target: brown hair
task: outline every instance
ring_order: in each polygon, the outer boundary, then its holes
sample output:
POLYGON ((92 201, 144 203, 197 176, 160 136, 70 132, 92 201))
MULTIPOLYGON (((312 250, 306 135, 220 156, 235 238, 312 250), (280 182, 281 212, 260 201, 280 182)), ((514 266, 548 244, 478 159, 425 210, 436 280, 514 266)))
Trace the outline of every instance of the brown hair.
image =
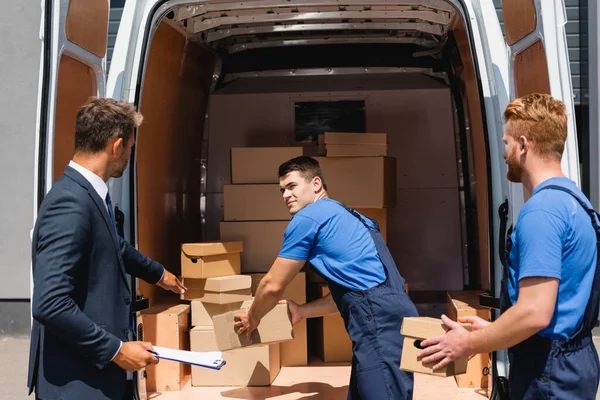
POLYGON ((79 110, 76 117, 75 138, 75 151, 80 152, 97 153, 103 150, 112 138, 122 138, 125 143, 129 141, 136 128, 139 127, 143 119, 142 115, 135 110, 134 106, 124 101, 119 101, 109 98, 105 98, 91 97, 79 110))
POLYGON ((298 171, 306 180, 311 181, 314 177, 318 177, 321 179, 324 189, 327 190, 327 189, 319 162, 313 158, 306 156, 299 156, 288 161, 280 165, 279 170, 279 177, 281 178, 294 171, 298 171))
POLYGON ((550 157, 560 160, 564 151, 564 147, 567 137, 567 121, 566 108, 563 102, 554 98, 550 95, 533 93, 514 100, 505 108, 504 117, 507 122, 511 122, 514 128, 510 134, 516 139, 521 136, 525 136, 528 140, 532 142, 535 153, 543 157, 550 157))

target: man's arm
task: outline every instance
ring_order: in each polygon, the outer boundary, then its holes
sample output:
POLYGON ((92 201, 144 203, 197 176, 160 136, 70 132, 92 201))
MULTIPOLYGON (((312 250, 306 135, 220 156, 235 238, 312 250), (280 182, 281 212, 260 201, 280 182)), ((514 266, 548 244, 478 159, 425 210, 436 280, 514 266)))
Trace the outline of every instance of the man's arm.
POLYGON ((77 199, 72 196, 57 199, 53 204, 48 204, 43 216, 38 221, 39 225, 37 230, 35 254, 35 267, 33 272, 34 286, 32 302, 32 316, 63 341, 76 348, 85 356, 91 359, 99 369, 109 364, 117 352, 121 343, 120 339, 100 327, 81 311, 73 298, 78 277, 85 268, 83 256, 86 250, 90 245, 89 240, 90 230, 89 221, 77 199))
POLYGON ((303 305, 299 305, 298 310, 300 317, 305 318, 313 318, 320 317, 331 314, 338 313, 339 311, 335 302, 332 297, 331 292, 325 296, 303 305))
POLYGON ((305 261, 294 260, 278 257, 269 271, 262 279, 257 288, 255 296, 251 306, 248 311, 248 316, 249 320, 258 323, 268 312, 274 308, 283 295, 285 289, 304 266, 305 261))

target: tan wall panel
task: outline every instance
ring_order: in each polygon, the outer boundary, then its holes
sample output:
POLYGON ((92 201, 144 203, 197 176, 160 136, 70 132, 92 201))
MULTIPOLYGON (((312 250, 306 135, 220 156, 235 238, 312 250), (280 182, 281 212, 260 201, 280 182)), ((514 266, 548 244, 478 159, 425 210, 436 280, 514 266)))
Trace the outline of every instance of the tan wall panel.
MULTIPOLYGON (((145 119, 138 132, 137 147, 138 239, 140 251, 161 263, 174 274, 180 274, 180 243, 201 240, 200 195, 200 158, 201 144, 207 100, 215 60, 211 53, 192 42, 187 43, 181 34, 162 22, 155 35, 150 52, 141 103, 141 111, 145 119)), ((154 302, 157 293, 155 286, 141 283, 140 291, 154 302)), ((161 290, 158 295, 162 297, 166 293, 161 290)))
POLYGON ((546 55, 542 41, 538 40, 515 56, 514 63, 516 94, 517 98, 532 93, 537 93, 550 94, 550 87, 549 78, 546 55))
POLYGON ((483 290, 488 289, 490 284, 489 257, 489 243, 488 239, 489 219, 487 188, 487 163, 483 121, 477 81, 470 47, 466 30, 463 21, 459 20, 453 31, 456 41, 463 67, 462 77, 464 81, 467 101, 467 110, 471 128, 471 137, 473 146, 477 211, 477 227, 480 280, 483 290))
POLYGON ((75 126, 76 115, 79 109, 89 98, 97 94, 96 76, 92 68, 66 55, 62 55, 59 66, 56 112, 54 153, 54 181, 61 176, 72 157, 74 152, 75 126))
POLYGON ((66 23, 66 33, 67 39, 99 57, 104 57, 106 53, 108 28, 109 6, 107 0, 70 0, 66 23))
POLYGON ((502 0, 502 6, 505 31, 508 45, 511 45, 517 42, 535 30, 537 22, 535 6, 533 0, 502 0))

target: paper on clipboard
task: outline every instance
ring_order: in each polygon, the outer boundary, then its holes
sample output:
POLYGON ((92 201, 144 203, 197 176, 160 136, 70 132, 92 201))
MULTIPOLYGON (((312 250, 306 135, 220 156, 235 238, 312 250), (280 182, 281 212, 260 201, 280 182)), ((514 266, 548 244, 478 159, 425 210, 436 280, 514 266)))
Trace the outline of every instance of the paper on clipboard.
POLYGON ((226 364, 222 357, 222 352, 218 351, 212 352, 195 352, 183 350, 178 350, 166 348, 165 347, 153 346, 153 350, 152 352, 157 358, 179 362, 212 369, 220 370, 222 366, 226 364))

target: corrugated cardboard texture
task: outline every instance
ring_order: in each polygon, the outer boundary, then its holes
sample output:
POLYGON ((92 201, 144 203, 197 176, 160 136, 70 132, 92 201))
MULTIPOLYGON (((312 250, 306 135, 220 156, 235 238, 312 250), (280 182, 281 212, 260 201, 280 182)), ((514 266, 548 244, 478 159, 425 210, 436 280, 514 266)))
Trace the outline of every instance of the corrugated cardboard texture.
POLYGON ((396 159, 388 157, 327 157, 323 158, 317 157, 322 169, 324 180, 327 184, 330 197, 350 207, 357 208, 377 208, 394 207, 396 203, 396 159))
POLYGON ((240 309, 243 303, 241 302, 226 304, 218 304, 204 303, 195 300, 191 302, 191 325, 194 327, 213 327, 212 317, 215 315, 226 313, 226 312, 240 309))
POLYGON ((326 151, 327 157, 364 157, 383 156, 387 156, 387 145, 380 145, 366 144, 362 145, 346 144, 326 144, 326 151))
POLYGON ((246 184, 244 185, 224 185, 223 189, 224 203, 224 221, 268 221, 289 220, 291 216, 280 191, 279 184, 246 184))
POLYGON ((356 208, 355 210, 364 216, 375 220, 378 222, 380 229, 380 233, 386 243, 387 241, 387 212, 385 208, 356 208))
MULTIPOLYGON (((400 369, 407 371, 422 373, 438 376, 452 376, 465 373, 467 369, 467 360, 458 360, 450 364, 444 368, 435 372, 432 369, 437 362, 426 364, 417 358, 417 353, 421 351, 420 342, 425 339, 445 334, 448 329, 443 323, 441 319, 426 317, 411 317, 409 318, 404 318, 401 330, 401 334, 405 336, 404 341, 400 369)), ((464 324, 465 328, 470 329, 470 324, 464 324)))
MULTIPOLYGON (((237 290, 225 292, 216 292, 206 291, 199 289, 190 289, 188 286, 188 291, 181 295, 181 299, 190 301, 195 300, 201 301, 205 303, 217 304, 221 305, 223 304, 238 303, 252 298, 251 293, 251 288, 237 290)), ((183 284, 186 285, 185 277, 183 284)))
MULTIPOLYGON (((218 371, 200 367, 192 367, 192 386, 266 386, 271 384, 280 372, 280 357, 279 344, 274 344, 227 351, 222 353, 226 364, 222 369, 218 371)), ((216 351, 217 347, 215 331, 211 328, 194 328, 190 333, 191 351, 216 351)))
POLYGON ((211 256, 220 255, 230 253, 239 253, 243 252, 243 242, 239 241, 233 242, 211 242, 189 243, 185 243, 181 245, 181 249, 188 257, 211 256))
POLYGON ((242 275, 232 275, 228 276, 218 277, 203 279, 185 278, 185 286, 189 289, 194 289, 203 290, 211 292, 227 292, 245 289, 250 289, 252 286, 252 279, 250 276, 242 275))
MULTIPOLYGON (((318 325, 321 330, 319 340, 321 357, 325 363, 348 362, 352 362, 352 343, 346 330, 343 318, 339 313, 335 313, 322 317, 321 321, 318 325)), ((328 286, 320 286, 321 298, 330 293, 328 286)))
POLYGON ((247 273, 259 272, 263 273, 268 271, 271 267, 279 253, 283 240, 283 235, 287 226, 290 221, 254 221, 250 222, 221 222, 220 227, 221 240, 240 240, 244 242, 244 251, 241 255, 242 272, 247 273))
MULTIPOLYGON (((448 317, 456 321, 458 317, 473 316, 477 316, 488 321, 491 319, 490 310, 479 305, 479 294, 483 291, 461 291, 459 292, 448 292, 448 317)), ((468 361, 467 369, 466 373, 455 377, 459 388, 487 388, 488 384, 488 377, 486 373, 490 358, 488 353, 473 355, 468 361)))
POLYGON ((253 345, 273 343, 294 339, 294 334, 287 304, 278 304, 268 313, 263 317, 257 329, 252 334, 250 342, 245 335, 238 335, 234 325, 234 317, 240 311, 233 311, 213 317, 214 328, 217 338, 217 344, 220 351, 230 350, 253 345))
MULTIPOLYGON (((305 366, 308 362, 307 337, 307 322, 305 319, 293 326, 294 334, 294 339, 287 341, 281 343, 281 366, 305 366)), ((306 304, 306 273, 300 272, 290 283, 286 288, 283 295, 283 299, 293 301, 298 304, 306 304)), ((260 281, 265 275, 257 273, 251 275, 252 279, 252 295, 255 296, 257 287, 260 281)))
POLYGON ((208 278, 235 275, 239 275, 241 271, 241 253, 230 253, 210 256, 190 257, 181 252, 181 276, 188 278, 204 279, 208 278))
MULTIPOLYGON (((172 305, 163 305, 159 304, 141 312, 143 327, 143 340, 159 346, 182 350, 190 350, 190 346, 188 333, 189 329, 189 322, 190 306, 186 304, 172 305)), ((146 367, 147 375, 147 390, 151 392, 162 391, 178 391, 185 385, 191 372, 190 365, 162 359, 159 364, 146 367)))
POLYGON ((303 147, 257 147, 235 148, 231 148, 231 183, 235 184, 252 183, 279 183, 278 169, 281 164, 293 158, 303 155, 303 147))
POLYGON ((324 140, 326 144, 343 145, 387 145, 387 133, 352 133, 330 132, 326 132, 324 135, 324 140))

